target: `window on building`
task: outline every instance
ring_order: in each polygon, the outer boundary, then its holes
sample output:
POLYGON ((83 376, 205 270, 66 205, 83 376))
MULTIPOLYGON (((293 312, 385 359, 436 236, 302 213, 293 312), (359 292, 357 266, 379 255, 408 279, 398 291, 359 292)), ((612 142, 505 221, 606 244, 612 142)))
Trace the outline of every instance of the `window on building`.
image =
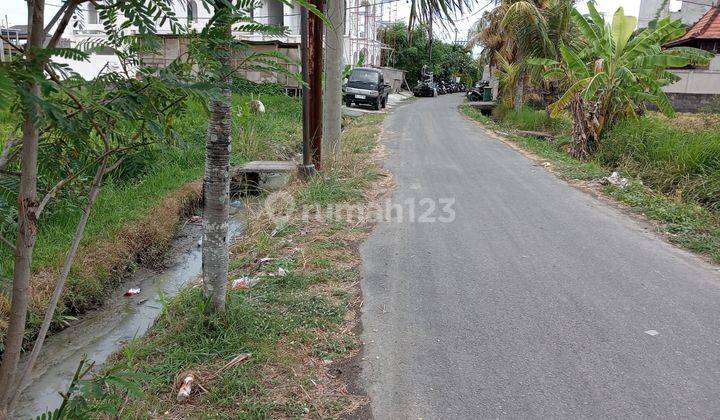
POLYGON ((195 0, 188 0, 186 10, 187 8, 187 18, 188 22, 197 22, 198 20, 198 9, 197 4, 195 0))
POLYGON ((88 24, 99 24, 99 14, 94 4, 89 2, 87 4, 88 10, 87 8, 88 16, 88 24))
POLYGON ((278 0, 267 0, 267 6, 268 24, 275 26, 284 26, 284 18, 283 3, 278 0))

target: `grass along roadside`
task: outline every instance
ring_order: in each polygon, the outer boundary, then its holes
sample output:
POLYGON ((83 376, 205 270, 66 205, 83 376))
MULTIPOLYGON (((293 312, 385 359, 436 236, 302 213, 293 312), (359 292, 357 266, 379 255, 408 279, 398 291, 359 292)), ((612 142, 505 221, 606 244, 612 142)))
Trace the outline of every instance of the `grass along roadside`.
POLYGON ((163 313, 146 337, 130 342, 108 369, 127 369, 143 375, 144 398, 131 399, 122 412, 128 417, 209 417, 256 418, 339 417, 364 404, 365 397, 353 394, 347 387, 349 370, 343 364, 360 349, 359 339, 354 333, 359 321, 360 291, 360 257, 358 247, 373 227, 369 222, 354 222, 332 216, 316 218, 314 212, 304 221, 299 204, 318 204, 322 215, 326 205, 377 203, 391 188, 391 179, 379 167, 378 137, 384 114, 372 114, 346 120, 343 139, 343 158, 308 183, 293 181, 285 191, 297 204, 285 222, 277 225, 261 207, 249 213, 246 232, 232 247, 230 280, 247 275, 261 279, 252 289, 229 290, 226 313, 219 318, 208 315, 199 285, 186 289, 166 306, 163 313), (174 382, 180 372, 194 372, 198 391, 184 404, 177 403, 174 382), (242 352, 253 354, 248 360, 217 375, 212 374, 242 352), (288 272, 285 276, 274 275, 280 267, 288 272))
MULTIPOLYGON (((75 315, 101 305, 109 292, 130 271, 140 265, 157 265, 162 263, 162 258, 183 216, 194 211, 200 196, 201 185, 197 180, 202 176, 204 164, 204 143, 207 118, 200 104, 190 104, 188 111, 174 122, 175 128, 183 139, 176 144, 150 149, 143 152, 150 157, 142 161, 143 168, 135 178, 121 182, 111 180, 105 185, 93 209, 79 253, 52 325, 53 330, 61 329, 75 315)), ((233 165, 255 159, 284 159, 293 157, 298 151, 300 103, 295 99, 282 95, 261 95, 267 111, 264 115, 241 115, 241 108, 249 100, 248 96, 235 95, 233 99, 234 124, 233 131, 233 165)), ((28 340, 32 340, 39 325, 81 211, 78 206, 60 205, 61 209, 43 218, 34 257, 31 297, 28 320, 28 340)), ((11 277, 13 260, 9 247, 0 247, 0 299, 0 351, 9 311, 9 288, 1 277, 11 277)))
MULTIPOLYGON (((535 137, 518 135, 514 131, 514 125, 504 120, 498 123, 483 115, 476 109, 468 105, 460 105, 460 111, 486 129, 494 132, 535 158, 549 163, 549 169, 562 178, 613 199, 634 212, 643 216, 654 224, 656 231, 665 237, 672 243, 707 257, 716 263, 720 263, 720 212, 708 207, 703 206, 695 200, 681 194, 669 195, 647 183, 626 167, 609 164, 608 160, 597 158, 591 161, 583 162, 570 157, 563 148, 568 136, 563 130, 549 130, 547 125, 523 126, 522 130, 550 131, 557 135, 558 139, 554 145, 535 137), (627 187, 623 188, 611 185, 600 185, 599 180, 618 168, 623 171, 623 175, 632 177, 627 187)), ((620 142, 620 132, 611 133, 607 134, 620 142)), ((658 167, 659 163, 652 163, 653 167, 658 167)), ((631 143, 637 138, 628 138, 631 143)))

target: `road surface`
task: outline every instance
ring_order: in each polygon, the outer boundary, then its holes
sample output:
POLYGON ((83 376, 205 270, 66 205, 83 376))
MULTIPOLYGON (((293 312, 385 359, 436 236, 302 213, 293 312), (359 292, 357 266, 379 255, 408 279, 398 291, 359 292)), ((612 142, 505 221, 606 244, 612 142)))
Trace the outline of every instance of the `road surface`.
POLYGON ((489 137, 456 110, 462 96, 450 95, 419 100, 398 108, 386 119, 384 136, 389 156, 386 164, 397 184, 392 203, 404 206, 404 220, 380 224, 363 247, 363 342, 362 383, 371 399, 371 412, 376 419, 535 418, 604 417, 720 417, 720 273, 717 268, 662 241, 640 222, 574 188, 499 141, 489 137), (431 204, 416 205, 425 198, 437 203, 433 216, 451 217, 438 200, 454 198, 455 221, 419 223, 417 219, 431 204), (415 223, 409 222, 409 200, 415 200, 415 223))

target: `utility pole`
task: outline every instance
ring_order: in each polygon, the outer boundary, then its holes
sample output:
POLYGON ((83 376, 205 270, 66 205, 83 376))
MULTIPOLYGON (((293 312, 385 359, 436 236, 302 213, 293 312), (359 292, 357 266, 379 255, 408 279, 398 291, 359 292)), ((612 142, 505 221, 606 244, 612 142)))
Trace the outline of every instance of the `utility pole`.
MULTIPOLYGON (((301 44, 303 87, 303 163, 299 169, 301 176, 306 177, 311 175, 321 168, 322 128, 322 53, 323 21, 319 16, 309 13, 304 7, 301 13, 301 44)), ((311 3, 320 11, 324 11, 323 0, 312 0, 311 3)))
POLYGON ((326 15, 332 26, 326 28, 326 38, 325 42, 326 48, 325 73, 326 77, 325 84, 323 123, 323 146, 325 158, 334 159, 339 156, 341 149, 342 96, 343 39, 345 23, 345 0, 328 0, 326 15))

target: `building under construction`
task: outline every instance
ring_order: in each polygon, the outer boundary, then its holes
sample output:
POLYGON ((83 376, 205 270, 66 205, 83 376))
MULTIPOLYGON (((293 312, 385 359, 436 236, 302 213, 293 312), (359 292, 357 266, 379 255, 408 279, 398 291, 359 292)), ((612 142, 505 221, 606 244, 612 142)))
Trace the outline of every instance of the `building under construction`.
POLYGON ((379 29, 384 25, 397 19, 397 6, 398 0, 347 0, 346 8, 344 58, 344 63, 354 65, 361 64, 377 67, 381 65, 381 56, 382 44, 377 37, 379 29))

